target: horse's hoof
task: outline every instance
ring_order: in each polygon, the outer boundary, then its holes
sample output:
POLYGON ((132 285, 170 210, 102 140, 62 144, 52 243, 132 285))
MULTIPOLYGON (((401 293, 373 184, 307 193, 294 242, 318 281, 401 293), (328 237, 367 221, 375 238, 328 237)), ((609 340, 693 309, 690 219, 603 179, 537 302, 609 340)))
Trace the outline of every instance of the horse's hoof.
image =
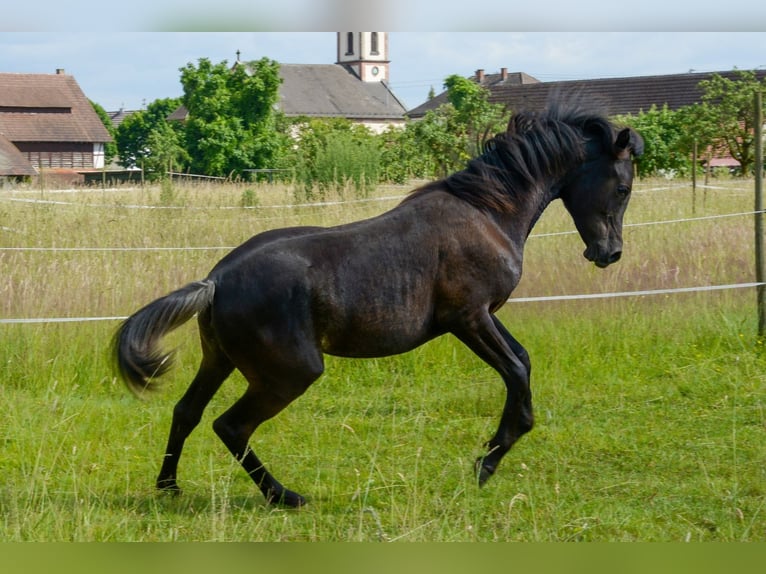
POLYGON ((174 495, 180 495, 182 491, 174 479, 168 479, 164 480, 158 480, 156 484, 156 489, 162 492, 174 495))
POLYGON ((481 488, 486 482, 495 472, 495 468, 486 464, 483 457, 479 457, 475 462, 474 469, 477 475, 478 484, 481 488))
POLYGON ((291 508, 299 508, 306 505, 307 503, 306 499, 298 493, 285 489, 280 493, 273 492, 266 498, 269 504, 291 508))

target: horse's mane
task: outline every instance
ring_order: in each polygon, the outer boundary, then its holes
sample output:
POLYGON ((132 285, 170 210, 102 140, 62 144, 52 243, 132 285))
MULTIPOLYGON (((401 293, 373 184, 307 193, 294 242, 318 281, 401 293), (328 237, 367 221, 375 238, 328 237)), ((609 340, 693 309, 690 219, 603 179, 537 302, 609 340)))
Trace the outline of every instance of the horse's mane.
POLYGON ((506 132, 498 134, 485 143, 482 155, 470 161, 465 169, 438 181, 429 183, 413 191, 408 199, 438 190, 447 191, 479 209, 513 213, 520 196, 527 190, 540 187, 552 174, 555 178, 562 175, 586 158, 586 142, 592 140, 602 151, 612 144, 612 126, 601 109, 583 103, 583 98, 573 95, 566 99, 557 94, 549 102, 545 110, 541 112, 523 111, 512 115, 506 132))

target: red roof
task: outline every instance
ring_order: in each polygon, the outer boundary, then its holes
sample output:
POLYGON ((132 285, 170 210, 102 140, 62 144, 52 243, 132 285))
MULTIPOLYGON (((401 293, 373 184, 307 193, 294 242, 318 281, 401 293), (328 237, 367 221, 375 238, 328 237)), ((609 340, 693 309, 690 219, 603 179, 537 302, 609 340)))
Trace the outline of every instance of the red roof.
POLYGON ((729 156, 724 157, 712 157, 709 163, 710 167, 740 167, 740 162, 737 160, 729 156))
POLYGON ((73 77, 62 73, 50 74, 34 74, 0 73, 0 134, 12 142, 110 142, 111 138, 99 117, 73 77))

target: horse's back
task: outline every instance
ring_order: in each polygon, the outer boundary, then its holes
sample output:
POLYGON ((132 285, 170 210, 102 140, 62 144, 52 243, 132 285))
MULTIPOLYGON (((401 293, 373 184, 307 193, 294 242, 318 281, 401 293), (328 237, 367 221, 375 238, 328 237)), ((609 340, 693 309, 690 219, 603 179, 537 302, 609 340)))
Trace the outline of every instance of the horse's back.
POLYGON ((269 230, 265 231, 253 236, 231 251, 219 261, 211 271, 209 277, 213 279, 228 268, 240 265, 257 250, 270 244, 296 237, 318 233, 327 228, 315 226, 296 226, 269 230))

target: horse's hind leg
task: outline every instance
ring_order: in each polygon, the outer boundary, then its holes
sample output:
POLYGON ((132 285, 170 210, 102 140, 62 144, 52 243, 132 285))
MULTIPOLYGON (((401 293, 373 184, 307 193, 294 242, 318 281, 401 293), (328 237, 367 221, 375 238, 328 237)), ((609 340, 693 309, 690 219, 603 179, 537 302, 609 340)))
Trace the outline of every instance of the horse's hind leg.
POLYGON ((169 491, 180 491, 177 482, 177 468, 185 441, 190 434, 200 421, 205 408, 226 379, 233 370, 233 366, 229 360, 211 339, 206 339, 203 334, 202 340, 203 358, 197 374, 184 395, 178 402, 174 408, 170 432, 166 449, 161 468, 156 483, 158 489, 169 491))
POLYGON ((252 434, 261 423, 273 417, 304 392, 309 385, 321 375, 323 368, 322 355, 318 353, 310 368, 300 368, 295 365, 285 366, 281 371, 279 379, 262 377, 247 373, 243 371, 250 384, 244 395, 214 422, 214 430, 259 488, 268 502, 293 507, 303 506, 306 502, 303 496, 286 488, 271 475, 249 446, 248 442, 252 434))

